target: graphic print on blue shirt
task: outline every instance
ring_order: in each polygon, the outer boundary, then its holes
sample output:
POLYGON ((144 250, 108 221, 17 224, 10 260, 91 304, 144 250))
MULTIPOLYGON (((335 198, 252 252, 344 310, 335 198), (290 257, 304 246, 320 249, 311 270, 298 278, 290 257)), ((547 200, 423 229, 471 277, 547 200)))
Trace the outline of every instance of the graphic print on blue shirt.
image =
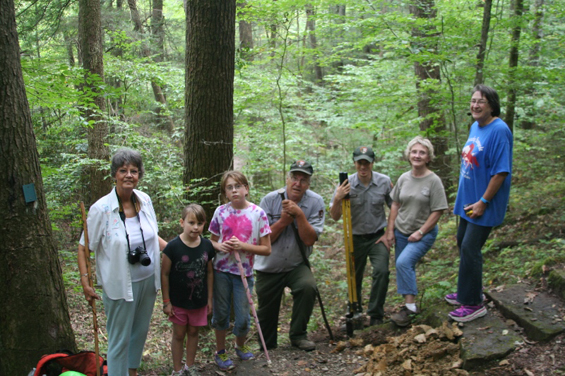
POLYGON ((477 225, 488 226, 497 226, 503 221, 508 203, 511 183, 513 144, 512 134, 505 122, 498 118, 491 123, 483 127, 479 127, 477 121, 472 125, 470 131, 468 139, 461 153, 461 164, 459 184, 454 213, 477 225), (509 173, 499 190, 489 204, 488 208, 482 216, 477 218, 470 218, 466 216, 463 209, 464 205, 477 202, 485 192, 492 177, 501 173, 509 173))

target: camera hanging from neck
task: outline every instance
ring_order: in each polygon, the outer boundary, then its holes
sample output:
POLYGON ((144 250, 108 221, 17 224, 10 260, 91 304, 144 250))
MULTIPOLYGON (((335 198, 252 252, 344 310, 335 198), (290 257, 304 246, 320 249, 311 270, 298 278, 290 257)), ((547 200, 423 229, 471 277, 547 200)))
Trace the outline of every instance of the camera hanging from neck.
MULTIPOLYGON (((116 190, 115 192, 118 200, 119 206, 119 214, 124 226, 126 237, 128 248, 127 254, 129 255, 131 251, 131 248, 129 239, 129 235, 127 230, 126 221, 125 222, 126 217, 121 200, 116 190)), ((131 201, 133 206, 139 223, 141 236, 142 237, 143 245, 145 251, 147 250, 140 218, 139 214, 138 203, 135 193, 132 193, 131 197, 131 201)))

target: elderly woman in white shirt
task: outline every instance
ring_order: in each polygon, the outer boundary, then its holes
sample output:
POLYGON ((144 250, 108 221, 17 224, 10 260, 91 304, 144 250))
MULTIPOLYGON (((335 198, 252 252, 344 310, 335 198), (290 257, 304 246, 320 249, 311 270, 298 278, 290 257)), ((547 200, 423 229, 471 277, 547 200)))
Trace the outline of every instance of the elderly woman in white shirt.
MULTIPOLYGON (((90 207, 87 221, 89 249, 94 251, 96 259, 96 277, 103 290, 102 298, 107 319, 108 347, 107 361, 109 374, 114 376, 136 376, 141 360, 157 293, 160 288, 160 251, 166 246, 166 242, 158 236, 157 218, 149 195, 135 189, 144 172, 143 163, 139 152, 129 149, 121 149, 112 157, 111 174, 117 185, 109 194, 101 198, 90 207)), ((78 264, 81 275, 81 281, 86 300, 100 299, 95 290, 89 286, 86 262, 87 258, 83 233, 78 249, 78 264)))

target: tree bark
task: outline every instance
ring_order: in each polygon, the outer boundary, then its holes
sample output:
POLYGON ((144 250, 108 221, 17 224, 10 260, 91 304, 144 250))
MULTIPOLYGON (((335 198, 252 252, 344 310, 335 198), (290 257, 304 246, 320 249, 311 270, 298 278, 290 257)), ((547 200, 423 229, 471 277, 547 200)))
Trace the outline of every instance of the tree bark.
POLYGON ((477 60, 476 73, 475 77, 474 86, 484 83, 484 64, 486 52, 486 48, 488 40, 488 36, 490 25, 491 14, 492 4, 492 0, 485 0, 484 5, 483 18, 481 32, 481 39, 479 45, 479 51, 477 55, 477 60))
MULTIPOLYGON (((532 81, 537 81, 539 72, 537 68, 539 66, 540 62, 541 41, 543 36, 542 25, 544 13, 543 9, 544 5, 544 0, 535 0, 534 11, 534 18, 531 33, 532 31, 533 44, 530 49, 528 59, 528 66, 531 67, 529 70, 532 81)), ((528 85, 525 89, 525 103, 526 114, 519 124, 522 129, 533 129, 536 125, 537 108, 534 103, 537 95, 536 89, 534 85, 528 85)))
MULTIPOLYGON (((151 85, 155 100, 160 104, 155 110, 157 117, 157 122, 160 127, 166 129, 170 134, 173 131, 174 125, 171 117, 162 114, 163 109, 167 104, 166 98, 160 85, 155 80, 151 80, 151 85)), ((143 33, 143 26, 136 3, 136 0, 128 0, 128 5, 130 9, 131 17, 134 24, 134 32, 138 34, 139 41, 144 37, 141 34, 143 33)), ((141 43, 142 56, 148 58, 151 56, 151 51, 145 42, 141 43)), ((160 13, 162 14, 162 8, 160 13)))
MULTIPOLYGON (((346 5, 337 5, 330 7, 330 12, 338 16, 333 22, 340 24, 345 24, 346 9, 346 5)), ((335 32, 339 29, 337 28, 332 32, 332 36, 330 42, 334 48, 342 42, 344 33, 343 31, 335 32)), ((344 63, 343 59, 340 58, 332 62, 332 66, 336 71, 340 73, 343 71, 344 63)))
POLYGON ((517 92, 516 69, 518 65, 519 53, 519 45, 521 33, 521 19, 523 12, 523 0, 515 0, 514 7, 514 18, 515 25, 512 29, 511 47, 509 57, 509 64, 508 85, 509 89, 508 96, 505 121, 512 132, 513 132, 516 102, 517 98, 517 92))
POLYGON ((3 245, 0 251, 0 375, 27 375, 42 355, 63 348, 77 350, 71 326, 61 268, 53 238, 45 199, 39 159, 28 101, 26 96, 21 66, 13 0, 0 0, 0 91, 0 198, 0 235, 3 245), (24 196, 23 185, 34 184, 37 200, 27 203, 24 196))
MULTIPOLYGON (((307 18, 306 26, 309 32, 310 49, 317 51, 317 47, 318 47, 316 35, 315 15, 315 11, 311 4, 305 5, 307 18)), ((317 85, 322 85, 324 80, 322 68, 318 61, 318 56, 317 52, 315 52, 313 56, 314 58, 314 71, 317 85)))
POLYGON ((93 104, 83 111, 83 115, 89 123, 87 130, 88 146, 88 158, 100 160, 99 165, 90 166, 89 171, 89 180, 86 184, 86 191, 88 196, 86 200, 89 206, 101 197, 110 191, 112 182, 108 175, 109 148, 106 146, 108 133, 108 127, 104 117, 106 106, 105 99, 100 89, 104 79, 101 16, 101 5, 99 0, 79 0, 79 38, 81 46, 82 61, 85 72, 85 81, 82 87, 94 93, 93 104))
POLYGON ((69 35, 68 31, 64 31, 63 34, 64 39, 67 51, 68 62, 69 66, 74 67, 75 65, 75 60, 73 48, 74 42, 70 35, 69 35))
MULTIPOLYGON (((438 93, 433 89, 424 89, 421 84, 427 80, 441 80, 439 64, 433 61, 429 61, 423 63, 416 60, 414 64, 415 74, 417 78, 416 85, 419 97, 418 102, 418 115, 422 119, 419 125, 421 131, 425 131, 427 136, 433 142, 436 157, 430 166, 442 180, 447 191, 451 186, 449 157, 446 155, 448 147, 444 114, 432 101, 433 95, 438 93)), ((413 28, 412 35, 416 42, 413 44, 413 48, 435 52, 437 49, 437 41, 440 33, 434 30, 432 26, 423 26, 419 28, 413 28)), ((436 11, 433 0, 416 0, 414 5, 410 6, 410 11, 415 17, 428 20, 433 20, 436 16, 436 11)))
POLYGON ((540 53, 541 47, 541 40, 543 36, 542 30, 543 12, 544 0, 535 0, 535 12, 533 25, 532 30, 532 34, 534 41, 533 45, 530 50, 529 59, 529 66, 539 66, 540 53))
POLYGON ((186 199, 203 203, 210 221, 214 208, 218 206, 219 187, 212 185, 219 182, 221 175, 233 165, 233 93, 235 54, 235 0, 193 0, 187 2, 186 37, 185 112, 184 176, 183 181, 188 190, 186 199), (192 179, 204 179, 196 184, 192 179))
POLYGON ((151 29, 152 33, 155 43, 157 53, 153 59, 156 62, 160 62, 164 61, 165 54, 164 43, 164 28, 163 5, 163 0, 153 0, 153 7, 151 21, 151 29))
POLYGON ((241 18, 239 22, 240 51, 241 58, 248 61, 253 61, 254 58, 251 52, 254 46, 253 41, 253 31, 252 24, 245 19, 246 14, 245 9, 247 5, 246 1, 239 1, 236 6, 240 9, 239 13, 241 18))

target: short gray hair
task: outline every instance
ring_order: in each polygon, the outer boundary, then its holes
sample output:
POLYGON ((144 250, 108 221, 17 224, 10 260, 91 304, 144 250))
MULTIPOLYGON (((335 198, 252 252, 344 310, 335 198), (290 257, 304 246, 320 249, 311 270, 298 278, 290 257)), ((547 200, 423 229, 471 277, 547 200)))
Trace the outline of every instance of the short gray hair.
POLYGON ((408 162, 409 160, 410 162, 409 156, 412 148, 415 144, 419 144, 427 148, 428 150, 428 155, 431 163, 435 157, 434 152, 434 148, 432 142, 428 139, 421 136, 417 136, 411 140, 408 144, 404 152, 404 156, 408 162))
POLYGON ((116 152, 112 158, 111 165, 111 175, 114 180, 118 169, 125 165, 130 164, 136 166, 139 170, 139 178, 141 179, 144 174, 144 169, 141 154, 137 151, 132 149, 126 148, 121 148, 116 152))

